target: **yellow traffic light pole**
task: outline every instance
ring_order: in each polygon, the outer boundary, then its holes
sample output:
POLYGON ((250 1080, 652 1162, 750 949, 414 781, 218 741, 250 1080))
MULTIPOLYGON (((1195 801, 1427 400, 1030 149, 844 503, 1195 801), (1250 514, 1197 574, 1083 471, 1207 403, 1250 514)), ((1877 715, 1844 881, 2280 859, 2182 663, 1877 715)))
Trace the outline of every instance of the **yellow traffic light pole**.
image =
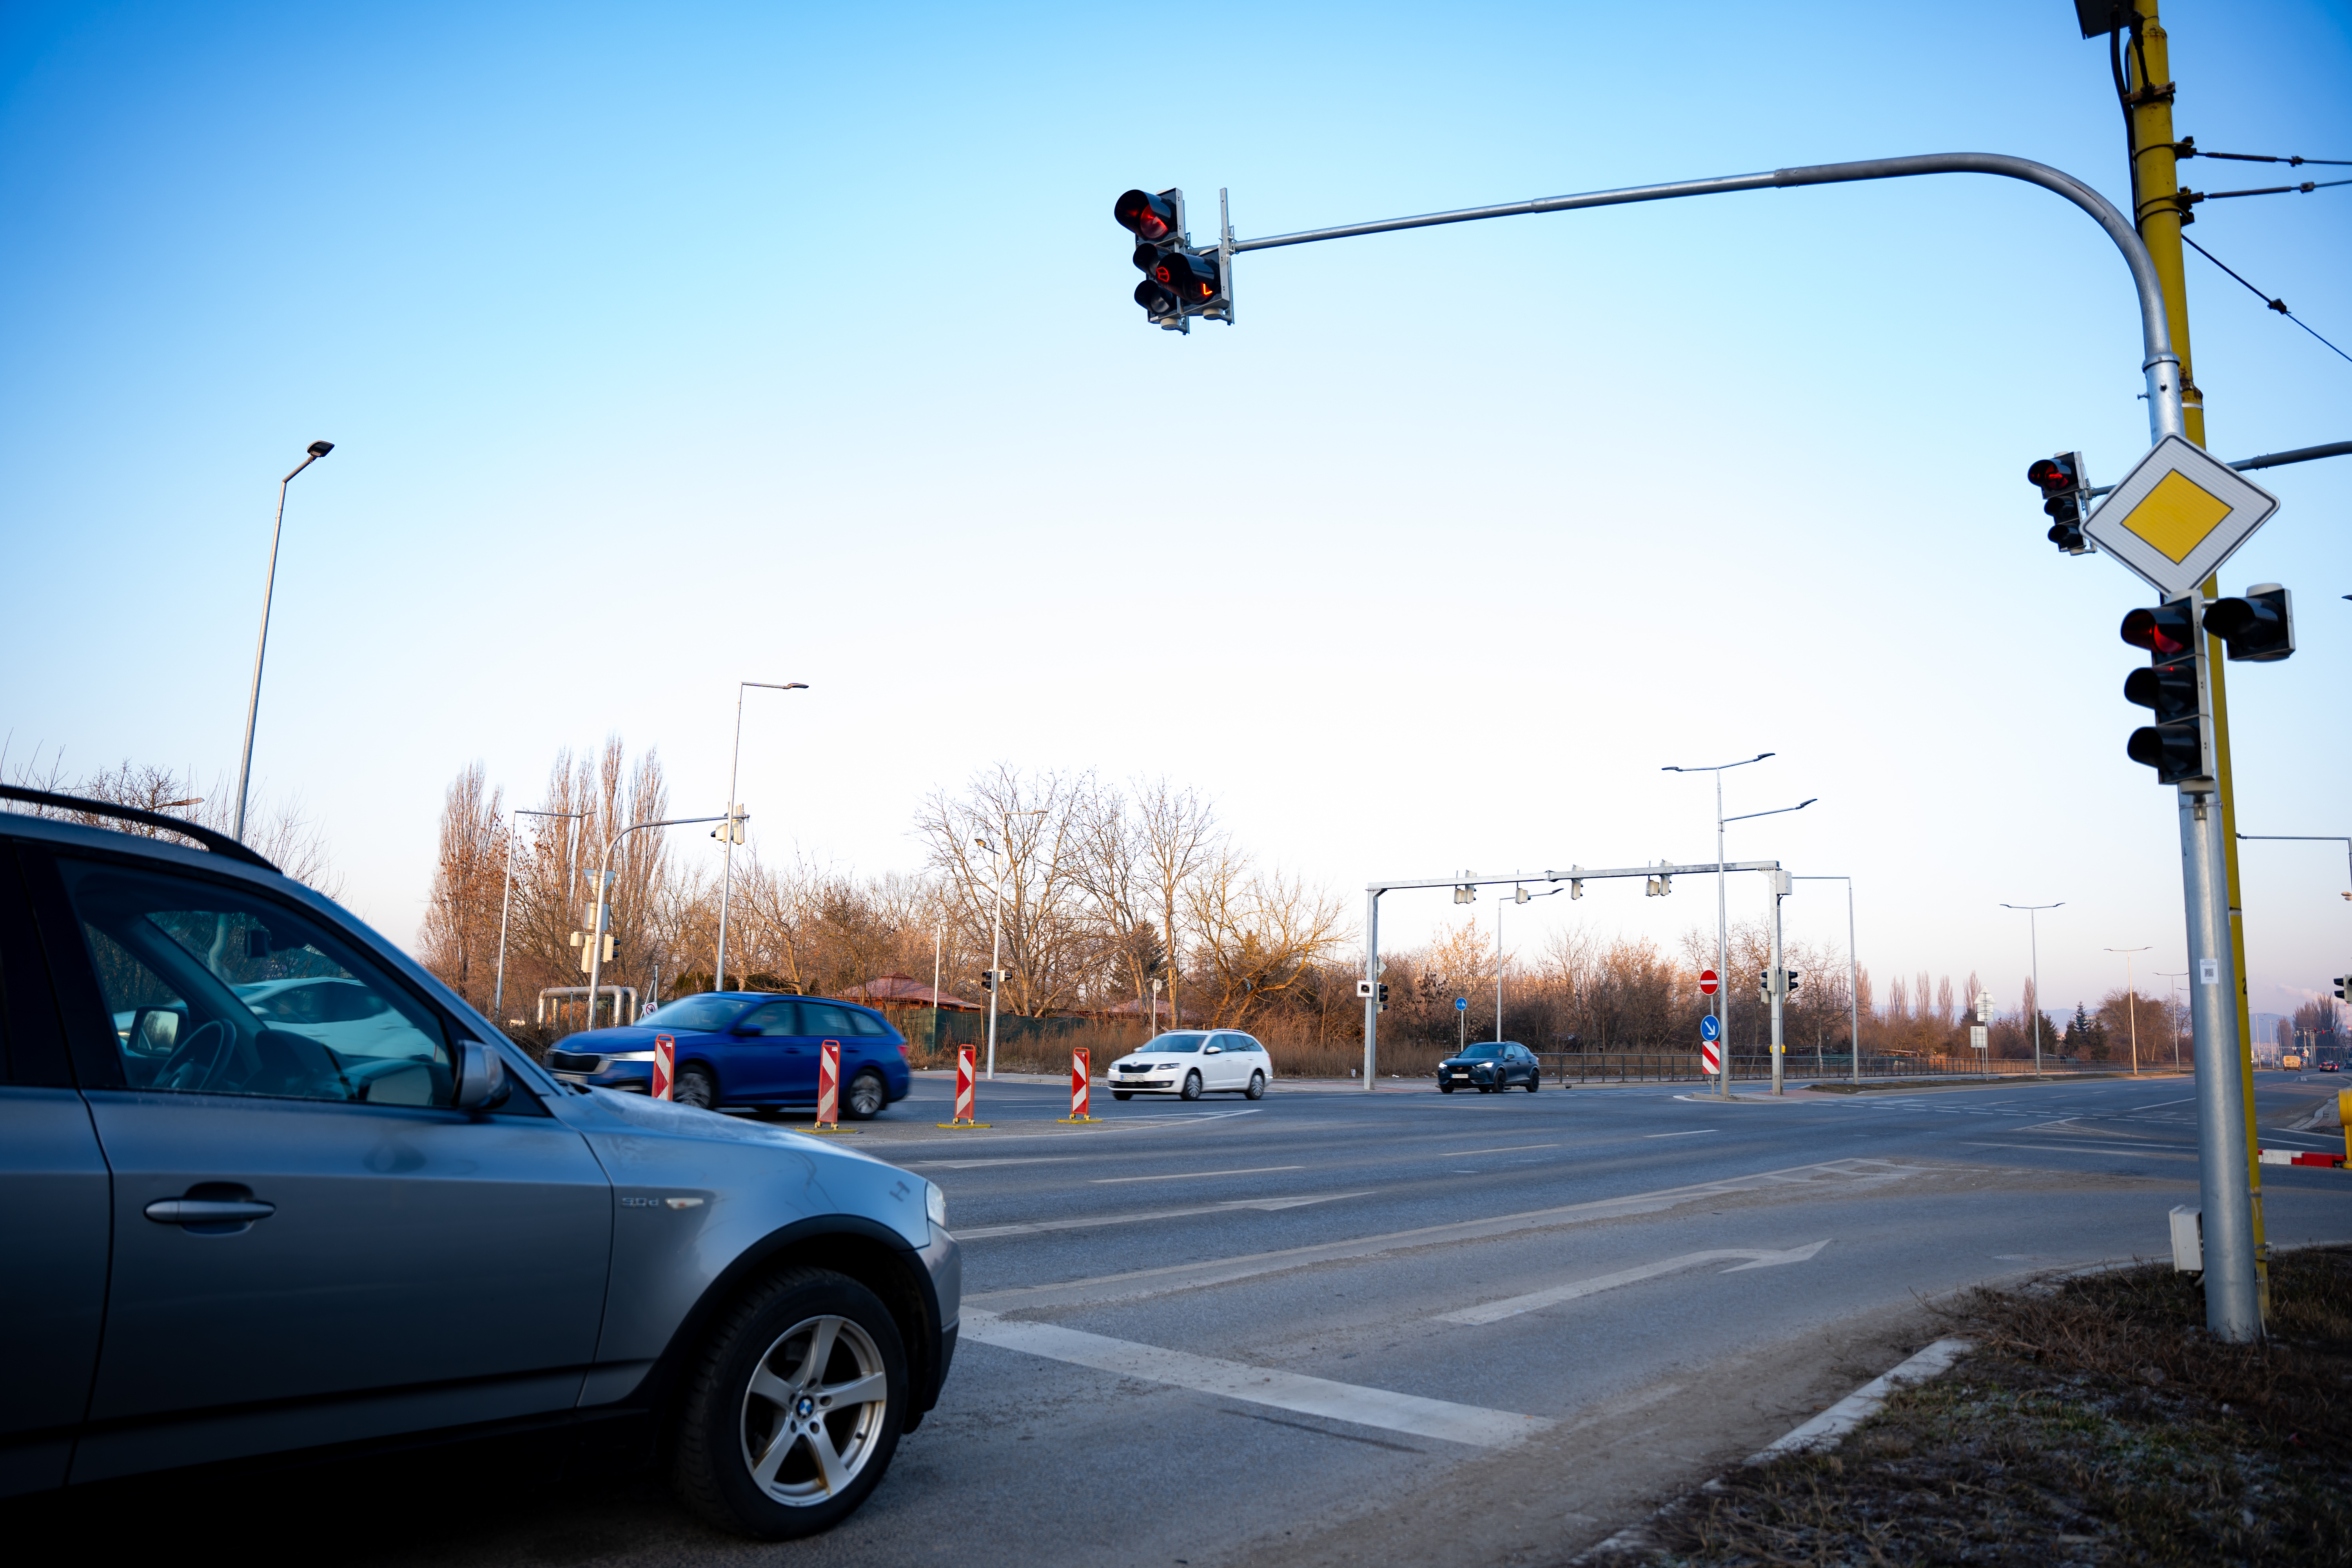
MULTIPOLYGON (((2158 20, 2158 0, 2135 0, 2139 23, 2121 38, 2135 209, 2132 217, 2147 247, 2162 289, 2173 352, 2179 355, 2185 437, 2201 449, 2207 446, 2202 395, 2194 377, 2186 299, 2182 234, 2188 206, 2179 197, 2172 108, 2177 86, 2169 69, 2168 38, 2158 20)), ((2265 1324, 2271 1316, 2252 1070, 2251 1022, 2233 784, 2221 641, 2209 637, 2207 650, 2221 821, 2229 933, 2236 986, 2235 1005, 2250 1183, 2258 1300, 2265 1324)), ((2206 581, 2201 595, 2209 600, 2221 596, 2218 575, 2206 581)))

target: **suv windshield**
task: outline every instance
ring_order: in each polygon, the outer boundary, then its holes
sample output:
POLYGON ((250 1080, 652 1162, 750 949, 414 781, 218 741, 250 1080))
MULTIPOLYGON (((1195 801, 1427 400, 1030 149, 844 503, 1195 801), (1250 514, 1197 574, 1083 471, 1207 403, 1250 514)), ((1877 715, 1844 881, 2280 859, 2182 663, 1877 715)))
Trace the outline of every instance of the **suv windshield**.
POLYGON ((1206 1037, 1204 1032, 1177 1032, 1165 1034, 1156 1037, 1141 1047, 1139 1054, 1160 1053, 1194 1053, 1199 1051, 1206 1037))
POLYGON ((1500 1057, 1503 1053, 1502 1047, 1490 1042, 1468 1047, 1458 1054, 1458 1059, 1493 1059, 1500 1057))
POLYGON ((724 1028, 747 1005, 743 999, 703 994, 677 999, 638 1018, 638 1026, 686 1032, 712 1032, 724 1028))

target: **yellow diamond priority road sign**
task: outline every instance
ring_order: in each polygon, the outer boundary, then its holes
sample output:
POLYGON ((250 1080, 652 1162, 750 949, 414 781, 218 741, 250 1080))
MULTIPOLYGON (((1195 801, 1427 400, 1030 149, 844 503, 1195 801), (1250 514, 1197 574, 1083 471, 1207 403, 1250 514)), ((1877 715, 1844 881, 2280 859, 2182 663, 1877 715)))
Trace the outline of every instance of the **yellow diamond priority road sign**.
POLYGON ((2280 505, 2275 498, 2183 438, 2170 435, 2158 444, 2092 514, 2083 529, 2091 541, 2170 599, 2192 594, 2280 505))

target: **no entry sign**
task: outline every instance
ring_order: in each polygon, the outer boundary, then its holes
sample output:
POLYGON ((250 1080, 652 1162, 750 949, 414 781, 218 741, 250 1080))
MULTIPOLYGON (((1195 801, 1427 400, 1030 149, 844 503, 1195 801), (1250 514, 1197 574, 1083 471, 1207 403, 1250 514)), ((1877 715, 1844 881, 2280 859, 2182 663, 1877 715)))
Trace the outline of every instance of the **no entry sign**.
POLYGON ((1717 972, 1710 968, 1702 970, 1699 979, 1699 987, 1704 994, 1712 995, 1718 990, 1719 982, 1717 972))

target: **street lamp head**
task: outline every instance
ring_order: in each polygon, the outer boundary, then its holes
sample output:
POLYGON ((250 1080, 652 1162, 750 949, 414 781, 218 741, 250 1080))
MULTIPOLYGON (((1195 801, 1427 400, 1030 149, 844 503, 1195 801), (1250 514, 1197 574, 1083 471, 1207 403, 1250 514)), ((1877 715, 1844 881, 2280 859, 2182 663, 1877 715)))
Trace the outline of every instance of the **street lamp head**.
POLYGON ((333 443, 323 440, 315 440, 306 448, 312 458, 323 458, 333 449, 333 443))
POLYGON ((786 683, 779 689, 808 689, 807 683, 793 682, 795 683, 786 683))

